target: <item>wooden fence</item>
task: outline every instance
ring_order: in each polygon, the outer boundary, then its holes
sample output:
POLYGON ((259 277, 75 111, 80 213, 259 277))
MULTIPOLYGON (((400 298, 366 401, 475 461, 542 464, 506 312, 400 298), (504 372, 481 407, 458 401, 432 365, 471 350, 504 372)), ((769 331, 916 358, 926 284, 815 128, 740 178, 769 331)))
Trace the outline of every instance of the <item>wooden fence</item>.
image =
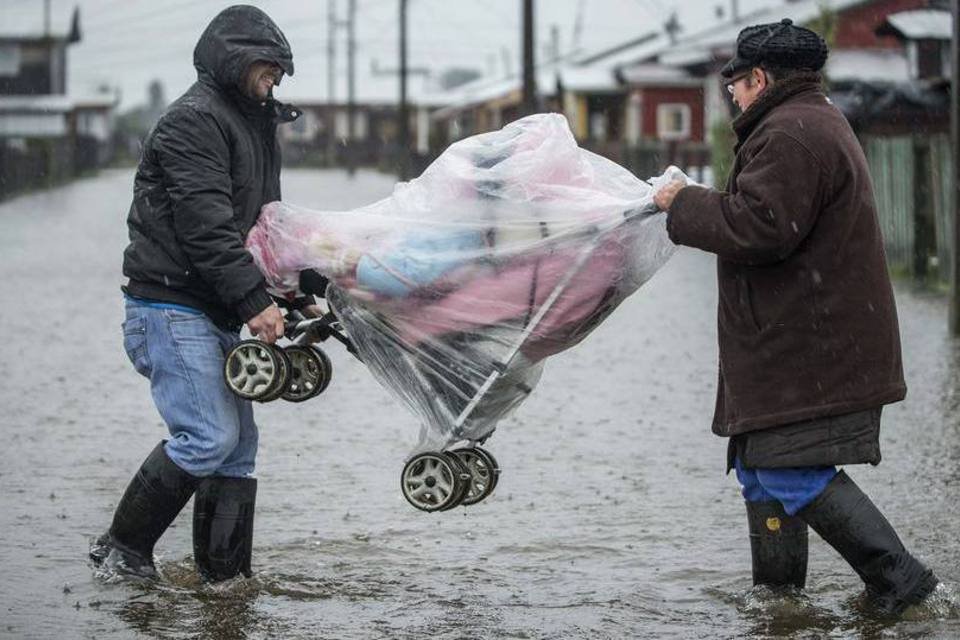
POLYGON ((873 180, 878 212, 889 263, 893 271, 945 282, 949 282, 952 229, 952 203, 950 141, 948 135, 918 135, 909 136, 869 136, 862 140, 873 180))

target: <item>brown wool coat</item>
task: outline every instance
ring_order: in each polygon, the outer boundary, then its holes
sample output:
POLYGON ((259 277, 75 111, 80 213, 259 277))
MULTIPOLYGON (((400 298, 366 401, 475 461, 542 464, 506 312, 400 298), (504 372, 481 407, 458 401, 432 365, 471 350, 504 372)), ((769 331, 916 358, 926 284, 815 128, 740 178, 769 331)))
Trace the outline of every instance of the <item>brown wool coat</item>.
POLYGON ((692 186, 680 190, 668 213, 668 231, 672 241, 716 254, 719 292, 719 382, 713 429, 718 435, 730 436, 815 418, 846 414, 898 401, 905 397, 898 323, 867 164, 859 142, 842 114, 826 98, 815 75, 774 83, 734 124, 739 142, 728 192, 692 186))

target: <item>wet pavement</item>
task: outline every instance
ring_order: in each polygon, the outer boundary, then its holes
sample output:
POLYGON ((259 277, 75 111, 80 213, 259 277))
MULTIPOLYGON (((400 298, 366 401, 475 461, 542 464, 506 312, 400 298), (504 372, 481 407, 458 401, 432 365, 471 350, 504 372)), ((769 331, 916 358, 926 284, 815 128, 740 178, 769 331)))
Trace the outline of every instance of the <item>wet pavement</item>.
MULTIPOLYGON (((946 334, 946 300, 900 286, 897 291, 910 396, 884 412, 883 465, 847 469, 886 514, 909 546, 946 582, 930 604, 897 621, 879 620, 862 607, 860 582, 837 554, 812 533, 808 588, 803 596, 781 597, 752 589, 745 513, 735 480, 724 475, 725 442, 709 433, 716 371, 715 320, 716 293, 712 257, 685 249, 580 346, 549 361, 538 390, 487 442, 504 471, 494 495, 477 506, 439 514, 417 513, 399 494, 399 472, 418 432, 416 421, 337 345, 330 345, 335 377, 325 394, 304 404, 273 403, 256 408, 262 436, 253 578, 211 587, 200 585, 191 566, 189 506, 157 545, 164 582, 152 586, 97 580, 86 560, 87 541, 105 528, 127 481, 165 430, 151 402, 146 381, 134 373, 121 348, 120 263, 132 178, 130 171, 116 171, 0 204, 0 333, 3 337, 0 437, 4 447, 0 481, 0 638, 592 638, 661 637, 738 638, 960 638, 960 503, 960 344, 946 334)), ((352 183, 339 173, 287 171, 283 180, 286 200, 316 209, 346 209, 386 196, 391 178, 363 172, 352 183)))

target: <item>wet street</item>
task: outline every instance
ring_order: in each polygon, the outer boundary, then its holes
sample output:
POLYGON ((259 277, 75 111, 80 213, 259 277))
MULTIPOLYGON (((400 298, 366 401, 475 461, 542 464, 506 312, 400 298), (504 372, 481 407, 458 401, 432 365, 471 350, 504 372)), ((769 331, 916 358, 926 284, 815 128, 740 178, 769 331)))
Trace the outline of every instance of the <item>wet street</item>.
MULTIPOLYGON (((745 510, 734 477, 724 475, 726 442, 709 433, 716 377, 715 286, 712 257, 684 249, 580 346, 549 361, 538 389, 487 443, 504 470, 494 496, 475 506, 437 514, 418 513, 399 494, 399 471, 417 436, 417 422, 338 344, 329 344, 335 377, 324 395, 303 404, 276 402, 256 407, 261 430, 253 578, 211 587, 200 584, 192 567, 189 505, 156 546, 164 581, 151 586, 98 581, 86 559, 88 540, 104 530, 131 475, 166 431, 151 402, 147 381, 134 372, 122 350, 121 258, 133 172, 114 171, 0 204, 0 333, 4 341, 0 390, 0 638, 325 638, 342 640, 357 638, 956 638, 960 637, 960 343, 948 338, 945 299, 897 285, 909 395, 884 412, 882 465, 846 469, 888 516, 905 542, 945 583, 928 604, 897 622, 878 620, 862 608, 860 581, 842 559, 812 532, 808 588, 804 596, 780 597, 752 589, 745 510)), ((288 171, 284 175, 285 200, 314 209, 351 209, 389 194, 391 177, 361 172, 353 182, 334 172, 288 171)))

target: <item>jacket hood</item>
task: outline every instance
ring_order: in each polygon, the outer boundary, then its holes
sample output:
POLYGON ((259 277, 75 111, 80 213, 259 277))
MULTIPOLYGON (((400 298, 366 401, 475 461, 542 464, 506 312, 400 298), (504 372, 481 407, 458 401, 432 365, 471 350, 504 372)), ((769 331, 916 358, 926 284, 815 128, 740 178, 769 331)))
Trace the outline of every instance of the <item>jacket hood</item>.
POLYGON ((281 31, 268 15, 258 8, 246 5, 235 5, 224 10, 213 19, 201 36, 194 50, 194 64, 200 79, 209 79, 225 90, 242 90, 243 73, 255 61, 268 61, 279 65, 287 75, 293 75, 294 69, 289 43, 281 31))

